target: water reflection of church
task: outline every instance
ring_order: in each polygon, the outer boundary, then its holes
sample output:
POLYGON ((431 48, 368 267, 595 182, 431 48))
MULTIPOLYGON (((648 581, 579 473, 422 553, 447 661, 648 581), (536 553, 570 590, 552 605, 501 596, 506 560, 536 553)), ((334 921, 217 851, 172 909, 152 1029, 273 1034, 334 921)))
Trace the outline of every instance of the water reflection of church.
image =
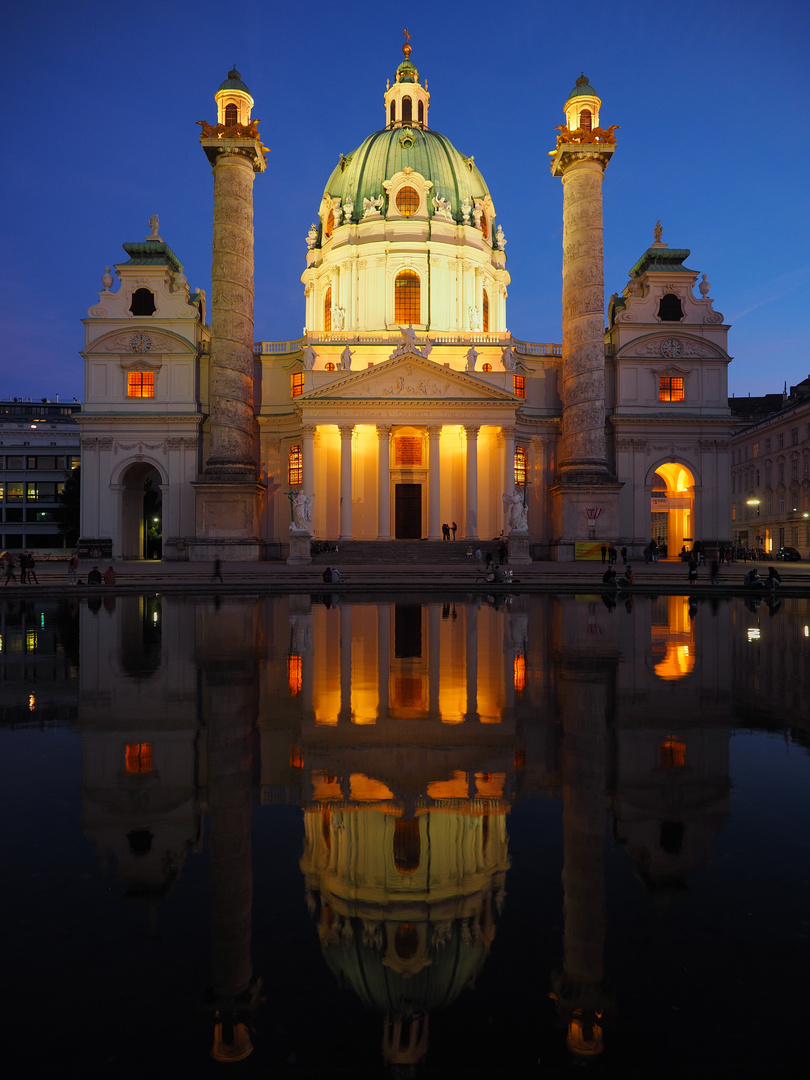
POLYGON ((688 598, 638 598, 631 618, 595 597, 515 598, 501 606, 410 597, 379 603, 294 596, 263 602, 120 597, 113 611, 81 611, 80 728, 83 741, 84 828, 135 894, 157 909, 200 837, 203 814, 210 813, 212 964, 215 1055, 226 1060, 249 1054, 248 1018, 256 996, 251 941, 252 860, 249 826, 256 802, 302 807, 305 894, 327 965, 383 1022, 383 1052, 387 1062, 404 1066, 421 1061, 429 1045, 429 1019, 475 984, 495 938, 509 866, 506 817, 516 799, 540 794, 563 798, 564 928, 560 969, 548 974, 572 1052, 584 1057, 600 1053, 612 1003, 604 968, 606 810, 614 842, 623 844, 644 887, 656 898, 684 889, 687 873, 708 860, 714 835, 728 812, 728 743, 732 720, 730 608, 702 606, 690 615, 688 598))

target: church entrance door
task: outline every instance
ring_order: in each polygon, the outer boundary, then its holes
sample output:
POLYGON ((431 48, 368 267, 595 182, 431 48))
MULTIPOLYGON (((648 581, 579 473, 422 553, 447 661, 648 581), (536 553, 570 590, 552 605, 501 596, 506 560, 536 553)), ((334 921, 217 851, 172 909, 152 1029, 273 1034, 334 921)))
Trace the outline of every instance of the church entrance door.
POLYGON ((162 552, 162 500, 160 486, 160 475, 150 464, 138 463, 131 466, 124 475, 122 484, 121 527, 121 557, 125 559, 160 559, 162 552))
POLYGON ((395 486, 395 539, 422 539, 422 484, 398 483, 395 486))

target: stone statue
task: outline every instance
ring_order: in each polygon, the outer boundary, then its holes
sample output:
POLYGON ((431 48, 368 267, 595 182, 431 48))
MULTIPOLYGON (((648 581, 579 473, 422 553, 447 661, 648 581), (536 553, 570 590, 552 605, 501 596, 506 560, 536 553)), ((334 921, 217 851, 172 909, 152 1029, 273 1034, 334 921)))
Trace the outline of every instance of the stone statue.
POLYGON ((351 223, 354 207, 350 197, 348 195, 343 204, 344 220, 347 225, 351 223))
POLYGON ((654 235, 655 243, 661 243, 662 233, 662 228, 660 220, 658 220, 654 228, 654 235))
POLYGON ((403 339, 403 347, 409 352, 416 352, 417 350, 415 338, 416 337, 416 333, 413 327, 410 325, 407 327, 400 327, 400 331, 403 339))
POLYGON ((702 297, 704 298, 708 297, 709 291, 710 293, 711 286, 707 279, 707 275, 705 273, 702 275, 702 279, 698 286, 700 292, 702 297))
POLYGON ((338 366, 340 370, 351 370, 352 356, 352 351, 347 343, 341 354, 338 366))
POLYGON ((109 292, 114 280, 112 275, 110 266, 106 266, 105 271, 101 279, 105 292, 109 292))
POLYGON ((446 198, 434 196, 432 200, 435 216, 443 218, 449 221, 453 221, 451 204, 446 198))
POLYGON ((317 242, 318 234, 315 223, 312 223, 307 234, 306 241, 308 250, 312 250, 315 246, 317 242))
POLYGON ((474 372, 476 368, 476 362, 479 354, 473 345, 468 351, 466 355, 466 361, 465 370, 468 372, 474 372))
POLYGON ((480 309, 474 305, 470 305, 468 310, 470 330, 476 332, 481 331, 482 325, 482 317, 480 309))
POLYGON ((333 306, 332 311, 332 330, 343 330, 345 322, 345 309, 338 306, 333 306))
POLYGON ((308 345, 303 351, 302 359, 305 370, 312 370, 317 355, 312 345, 308 345))
POLYGON ((293 521, 290 526, 291 531, 311 532, 312 518, 312 506, 314 502, 315 495, 307 495, 302 491, 298 491, 293 498, 293 521))
POLYGON ((147 237, 147 240, 156 240, 160 242, 161 238, 158 234, 159 222, 159 216, 153 213, 150 217, 149 222, 150 233, 147 237))
POLYGON ((463 220, 464 224, 469 225, 472 207, 469 199, 466 195, 461 205, 463 220))
POLYGON ((364 197, 363 202, 363 218, 377 215, 381 212, 383 201, 382 195, 371 198, 364 197))
POLYGON ((528 510, 523 504, 523 494, 520 487, 516 485, 513 494, 504 493, 502 497, 505 517, 505 529, 510 533, 528 531, 528 510))
POLYGON ((504 369, 511 372, 515 372, 517 367, 517 358, 510 344, 502 350, 502 361, 504 369))
POLYGON ((480 206, 476 205, 473 210, 473 215, 475 227, 480 230, 483 216, 483 210, 480 206))
POLYGON ((498 250, 504 251, 507 241, 501 225, 498 224, 495 235, 495 244, 498 250))
POLYGON ((426 358, 429 356, 435 344, 428 338, 425 344, 421 346, 420 350, 421 354, 426 358))
POLYGON ((339 198, 338 199, 333 200, 333 216, 335 229, 340 226, 343 213, 343 208, 341 207, 339 198))

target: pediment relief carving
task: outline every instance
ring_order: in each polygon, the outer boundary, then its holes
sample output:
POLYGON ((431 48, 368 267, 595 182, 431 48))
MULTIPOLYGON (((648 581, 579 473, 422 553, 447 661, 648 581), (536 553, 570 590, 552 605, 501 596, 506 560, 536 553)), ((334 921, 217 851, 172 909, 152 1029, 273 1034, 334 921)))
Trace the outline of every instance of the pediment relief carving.
POLYGON ((679 347, 678 356, 685 358, 729 360, 729 358, 724 351, 709 341, 692 337, 678 330, 674 324, 670 324, 654 335, 638 338, 625 344, 616 355, 616 360, 653 357, 663 359, 662 346, 665 342, 675 341, 679 347))
POLYGON ((185 339, 166 331, 155 331, 150 327, 146 329, 133 327, 125 329, 113 331, 93 341, 85 351, 85 355, 119 353, 143 357, 159 354, 184 352, 191 354, 197 353, 194 344, 185 339))
POLYGON ((297 400, 301 403, 318 401, 387 399, 392 401, 435 400, 450 400, 485 401, 514 404, 514 397, 507 392, 483 383, 474 377, 444 368, 427 359, 413 355, 408 355, 383 362, 371 369, 338 379, 304 394, 297 400))

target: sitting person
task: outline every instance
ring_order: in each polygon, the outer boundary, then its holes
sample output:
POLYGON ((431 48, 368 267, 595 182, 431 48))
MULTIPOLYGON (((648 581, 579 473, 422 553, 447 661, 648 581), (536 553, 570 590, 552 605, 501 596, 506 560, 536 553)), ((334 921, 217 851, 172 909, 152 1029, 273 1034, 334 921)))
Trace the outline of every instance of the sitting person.
POLYGON ((341 576, 339 571, 337 567, 333 567, 331 570, 331 580, 333 584, 341 580, 341 576))
POLYGON ((622 587, 634 586, 635 582, 635 572, 631 565, 627 565, 624 576, 619 579, 618 584, 622 587))
POLYGON ((94 565, 92 569, 88 574, 87 579, 87 584, 91 585, 94 584, 100 584, 102 581, 102 576, 97 565, 94 565))
POLYGON ((765 584, 768 588, 773 589, 782 583, 780 575, 773 566, 770 566, 768 570, 768 577, 765 584))
POLYGON ((603 575, 602 582, 607 585, 617 584, 617 573, 614 567, 609 566, 603 575))
POLYGON ((111 564, 105 572, 104 571, 103 580, 105 585, 115 585, 116 581, 116 572, 111 564))
POLYGON ((748 571, 744 578, 744 586, 750 588, 762 587, 763 583, 759 576, 756 568, 753 568, 748 571))
POLYGON ((332 571, 331 567, 327 566, 323 572, 322 579, 324 583, 331 583, 333 579, 332 576, 332 571))

